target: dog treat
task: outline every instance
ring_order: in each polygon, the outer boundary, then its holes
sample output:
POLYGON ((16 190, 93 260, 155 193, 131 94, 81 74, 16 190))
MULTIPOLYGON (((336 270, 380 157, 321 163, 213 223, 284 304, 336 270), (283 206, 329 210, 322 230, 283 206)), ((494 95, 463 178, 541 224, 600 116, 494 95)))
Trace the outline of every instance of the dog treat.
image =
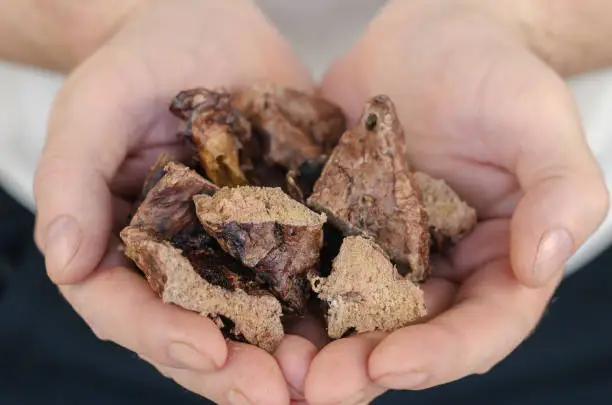
POLYGON ((194 171, 179 163, 172 162, 166 163, 161 172, 159 163, 165 160, 159 160, 150 173, 149 178, 150 183, 146 184, 145 189, 149 190, 130 221, 130 225, 154 230, 165 239, 170 239, 176 236, 182 231, 191 232, 188 228, 193 227, 197 222, 192 199, 194 195, 202 193, 211 194, 217 190, 216 186, 203 178, 194 171))
POLYGON ((327 321, 327 334, 333 339, 374 330, 392 331, 421 320, 427 313, 420 284, 429 276, 429 254, 443 252, 474 229, 477 215, 444 181, 414 170, 407 159, 405 135, 392 102, 387 96, 381 95, 368 99, 358 125, 348 130, 341 109, 318 97, 273 84, 259 84, 233 92, 196 88, 179 92, 170 105, 170 111, 185 122, 182 131, 195 147, 189 167, 163 154, 148 173, 128 225, 120 233, 127 255, 142 272, 151 287, 165 301, 210 318, 227 338, 256 345, 273 352, 281 342, 286 327, 306 315, 327 321))
POLYGON ((284 193, 278 188, 245 187, 223 188, 212 196, 200 195, 194 197, 197 215, 207 233, 216 238, 222 248, 250 268, 254 269, 259 279, 263 282, 290 308, 298 312, 303 310, 307 297, 305 273, 317 265, 323 241, 322 227, 326 220, 325 216, 313 212, 284 193))
POLYGON ((343 230, 346 235, 363 234, 374 238, 396 263, 409 266, 409 277, 417 282, 425 279, 429 271, 429 243, 428 218, 406 159, 404 133, 391 100, 385 96, 377 96, 368 101, 358 124, 343 135, 324 168, 319 180, 315 184, 313 193, 307 203, 316 211, 326 213, 331 223, 343 230))
POLYGON ((166 241, 160 239, 154 231, 135 227, 127 227, 120 233, 126 247, 126 254, 144 272, 152 287, 161 297, 164 302, 171 303, 211 318, 233 340, 249 342, 271 352, 280 344, 284 334, 281 322, 281 306, 276 298, 261 288, 253 281, 241 281, 246 272, 235 273, 237 266, 230 263, 232 258, 222 252, 208 248, 192 254, 191 259, 185 256, 182 251, 166 241))
POLYGON ((179 93, 171 103, 170 110, 178 117, 186 120, 185 135, 192 139, 197 149, 199 158, 208 178, 214 183, 221 186, 243 185, 248 183, 241 167, 240 154, 244 143, 249 141, 251 134, 250 123, 244 119, 233 106, 231 102, 230 94, 199 88, 179 93))
POLYGON ((393 331, 416 321, 427 314, 422 290, 411 281, 401 276, 382 249, 369 239, 359 236, 351 236, 344 239, 338 255, 333 261, 331 273, 328 277, 309 275, 313 290, 318 293, 318 297, 328 303, 327 322, 329 336, 335 340, 353 332, 360 333, 378 330, 383 331, 393 331))
POLYGON ((444 251, 448 246, 458 242, 463 237, 473 230, 477 221, 476 211, 465 203, 443 180, 437 180, 426 174, 421 172, 415 172, 414 176, 417 186, 421 192, 423 203, 428 215, 432 247, 437 251, 444 251))
POLYGON ((344 131, 346 124, 344 114, 340 108, 321 98, 274 84, 258 84, 236 92, 232 96, 234 104, 247 120, 251 122, 256 133, 260 136, 265 152, 265 158, 268 164, 278 164, 289 170, 295 170, 306 160, 319 158, 321 155, 330 153, 344 131))

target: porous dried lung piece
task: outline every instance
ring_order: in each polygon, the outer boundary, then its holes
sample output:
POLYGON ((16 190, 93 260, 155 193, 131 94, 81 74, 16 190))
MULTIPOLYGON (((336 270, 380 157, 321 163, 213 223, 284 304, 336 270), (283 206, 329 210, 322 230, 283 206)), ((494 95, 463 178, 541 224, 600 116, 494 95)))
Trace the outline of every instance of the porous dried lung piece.
POLYGON ((163 166, 163 170, 159 171, 159 166, 155 166, 150 177, 150 185, 152 185, 130 221, 130 225, 153 230, 163 238, 169 240, 175 237, 180 237, 183 232, 189 234, 193 232, 193 227, 197 225, 197 220, 193 203, 193 196, 197 194, 212 194, 218 189, 217 187, 186 166, 175 162, 168 162, 163 166))
POLYGON ((423 203, 428 215, 432 247, 437 251, 444 251, 448 246, 458 242, 462 238, 472 231, 476 225, 477 221, 477 216, 476 211, 461 199, 443 180, 435 179, 425 173, 419 172, 414 172, 414 178, 419 189, 420 189, 423 203))
POLYGON ((240 111, 253 125, 255 133, 259 136, 266 162, 271 165, 278 164, 289 170, 296 170, 306 160, 318 158, 322 155, 330 153, 345 129, 346 121, 342 110, 338 107, 322 98, 274 84, 260 83, 234 93, 232 98, 234 104, 240 111))
POLYGON ((214 320, 225 333, 235 340, 242 340, 258 346, 271 352, 279 346, 284 334, 281 319, 282 312, 280 303, 275 297, 259 287, 253 280, 249 280, 248 271, 223 251, 208 247, 191 251, 186 253, 160 238, 153 230, 130 226, 122 230, 121 237, 125 245, 125 253, 145 274, 152 288, 160 295, 164 302, 174 304, 186 309, 197 312, 214 320))
POLYGON ((180 92, 171 103, 170 109, 175 115, 185 120, 187 124, 185 134, 193 140, 197 149, 199 158, 208 178, 219 186, 243 185, 248 183, 240 163, 248 165, 244 157, 241 163, 241 151, 244 144, 249 142, 251 135, 250 123, 232 106, 230 94, 220 91, 218 92, 200 88, 180 92))
POLYGON ((409 267, 410 278, 417 281, 423 280, 429 274, 429 243, 428 218, 406 159, 404 134, 393 104, 389 98, 381 95, 368 100, 359 124, 344 134, 325 166, 320 178, 315 184, 313 194, 306 200, 314 210, 326 213, 331 223, 343 230, 346 235, 364 234, 374 238, 396 263, 409 267))
POLYGON ((317 265, 323 240, 322 227, 326 220, 325 215, 317 214, 288 196, 279 188, 244 187, 222 188, 212 196, 200 195, 194 197, 197 215, 205 230, 216 239, 223 249, 249 267, 255 270, 258 280, 262 281, 287 305, 288 309, 298 312, 303 312, 307 298, 308 285, 304 274, 317 265))
POLYGON ((331 273, 327 278, 309 275, 313 290, 318 293, 318 297, 328 303, 327 321, 328 325, 328 334, 332 339, 340 338, 353 331, 360 333, 378 330, 383 331, 392 331, 413 323, 426 315, 426 309, 422 290, 411 281, 401 276, 383 251, 372 240, 359 236, 351 236, 344 239, 338 255, 333 261, 331 273))

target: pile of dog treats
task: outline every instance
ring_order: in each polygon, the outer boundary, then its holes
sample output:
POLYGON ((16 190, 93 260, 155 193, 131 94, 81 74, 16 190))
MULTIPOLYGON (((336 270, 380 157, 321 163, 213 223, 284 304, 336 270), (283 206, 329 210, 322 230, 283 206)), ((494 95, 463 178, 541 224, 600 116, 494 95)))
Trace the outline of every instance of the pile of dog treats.
POLYGON ((126 254, 145 275, 151 287, 165 301, 211 318, 229 339, 250 343, 273 352, 283 337, 285 320, 310 314, 322 318, 331 339, 376 330, 391 331, 418 321, 427 313, 420 284, 429 277, 431 254, 443 252, 472 230, 477 219, 475 210, 468 206, 444 182, 414 170, 407 159, 404 132, 392 101, 382 94, 367 101, 358 124, 348 129, 341 109, 321 98, 272 84, 259 84, 232 92, 199 88, 181 92, 171 101, 170 112, 182 119, 181 131, 193 149, 193 159, 180 162, 166 155, 160 157, 148 176, 128 226, 120 232, 126 254))

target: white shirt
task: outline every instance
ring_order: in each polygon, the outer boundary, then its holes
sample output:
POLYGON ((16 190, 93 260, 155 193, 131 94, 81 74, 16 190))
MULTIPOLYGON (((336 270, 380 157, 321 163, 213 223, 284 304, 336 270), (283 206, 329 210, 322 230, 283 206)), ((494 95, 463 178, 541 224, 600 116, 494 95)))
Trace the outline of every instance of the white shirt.
MULTIPOLYGON (((34 211, 32 188, 34 171, 44 141, 46 122, 52 101, 63 80, 63 76, 47 71, 0 63, 0 183, 18 200, 27 207, 34 211)), ((258 0, 260 5, 269 18, 293 45, 297 53, 311 69, 315 78, 320 78, 331 61, 342 54, 362 33, 367 23, 386 0, 319 0, 299 1, 277 0, 258 0)), ((569 82, 581 112, 588 142, 604 171, 608 190, 612 190, 612 116, 609 112, 612 107, 612 69, 573 78, 569 82)), ((577 269, 596 256, 612 243, 612 215, 608 215, 606 221, 600 228, 574 256, 568 266, 568 273, 577 269)))

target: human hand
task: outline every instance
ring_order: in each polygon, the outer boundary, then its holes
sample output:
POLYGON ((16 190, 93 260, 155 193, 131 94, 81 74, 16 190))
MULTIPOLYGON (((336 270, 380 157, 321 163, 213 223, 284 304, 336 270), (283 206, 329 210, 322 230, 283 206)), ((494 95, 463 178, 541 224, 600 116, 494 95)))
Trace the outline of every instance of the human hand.
POLYGON ((393 99, 406 132, 409 157, 416 168, 446 180, 479 213, 480 221, 475 231, 460 243, 446 260, 435 264, 434 277, 424 286, 429 301, 453 303, 447 310, 421 324, 402 329, 390 334, 376 333, 339 340, 325 346, 313 361, 306 380, 305 395, 310 405, 367 403, 387 389, 421 389, 449 382, 471 374, 484 373, 510 353, 535 327, 563 274, 564 262, 602 222, 608 206, 608 196, 597 166, 583 136, 577 110, 562 79, 536 55, 530 51, 525 39, 513 27, 511 19, 472 7, 477 2, 412 2, 394 1, 377 17, 362 40, 328 72, 320 90, 324 96, 341 105, 355 123, 366 98, 384 93, 393 99))
POLYGON ((311 83, 306 71, 295 59, 277 32, 269 26, 257 8, 249 0, 219 1, 180 0, 149 2, 129 16, 118 32, 70 76, 57 97, 50 120, 47 140, 36 176, 35 192, 37 207, 36 242, 44 254, 49 275, 69 302, 101 339, 113 341, 133 351, 183 386, 220 404, 228 403, 275 404, 286 405, 289 401, 288 383, 302 381, 316 347, 298 336, 288 336, 273 357, 254 346, 236 343, 226 344, 219 330, 211 321, 194 313, 161 302, 141 277, 127 266, 114 235, 125 223, 131 200, 137 195, 148 170, 160 153, 165 152, 180 157, 184 152, 177 136, 178 123, 168 111, 169 102, 179 91, 196 86, 222 86, 230 88, 261 80, 273 81, 298 89, 309 90, 311 83))

